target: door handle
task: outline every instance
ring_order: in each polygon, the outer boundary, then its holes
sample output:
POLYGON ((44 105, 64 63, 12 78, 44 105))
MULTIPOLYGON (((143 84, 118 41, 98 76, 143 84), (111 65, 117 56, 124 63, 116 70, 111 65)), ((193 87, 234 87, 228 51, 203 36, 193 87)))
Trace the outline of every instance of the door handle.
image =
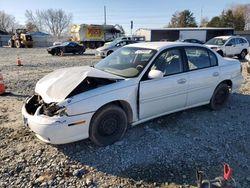
POLYGON ((186 79, 180 79, 176 82, 178 82, 178 84, 182 84, 186 83, 186 79))
POLYGON ((214 72, 213 75, 213 77, 215 77, 219 76, 219 72, 214 72))

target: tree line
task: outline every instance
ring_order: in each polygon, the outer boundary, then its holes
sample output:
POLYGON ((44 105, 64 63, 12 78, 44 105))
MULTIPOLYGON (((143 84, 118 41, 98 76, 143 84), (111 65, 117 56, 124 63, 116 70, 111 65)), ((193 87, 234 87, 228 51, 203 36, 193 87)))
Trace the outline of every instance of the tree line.
POLYGON ((202 18, 200 24, 198 25, 195 18, 190 10, 184 10, 180 12, 176 12, 173 14, 171 19, 169 23, 166 27, 171 27, 169 28, 178 27, 227 27, 234 28, 234 29, 239 31, 244 30, 250 30, 250 4, 241 5, 239 4, 234 4, 236 5, 232 5, 229 9, 225 10, 222 11, 220 15, 213 17, 210 21, 207 17, 202 18))
MULTIPOLYGON (((33 12, 32 10, 26 10, 25 14, 26 20, 25 26, 20 25, 16 20, 15 17, 0 10, 0 30, 9 33, 14 33, 16 28, 25 28, 29 31, 37 31, 46 32, 58 37, 62 36, 62 35, 68 31, 69 27, 72 22, 72 13, 67 13, 61 9, 49 9, 45 10, 37 10, 33 12)), ((210 21, 207 17, 203 17, 198 25, 193 14, 190 10, 184 10, 180 12, 175 12, 172 16, 170 21, 166 27, 214 27, 228 27, 233 28, 236 30, 250 30, 250 4, 236 4, 227 9, 222 11, 220 15, 213 17, 210 21)))
POLYGON ((26 23, 25 26, 20 25, 17 21, 16 23, 15 17, 4 12, 5 11, 0 11, 0 30, 9 33, 14 33, 16 28, 25 28, 30 32, 35 32, 37 31, 46 32, 58 37, 62 36, 63 33, 66 32, 72 22, 72 15, 71 13, 67 13, 61 9, 50 9, 46 10, 37 10, 34 12, 31 10, 26 10, 25 15, 26 19, 26 23))

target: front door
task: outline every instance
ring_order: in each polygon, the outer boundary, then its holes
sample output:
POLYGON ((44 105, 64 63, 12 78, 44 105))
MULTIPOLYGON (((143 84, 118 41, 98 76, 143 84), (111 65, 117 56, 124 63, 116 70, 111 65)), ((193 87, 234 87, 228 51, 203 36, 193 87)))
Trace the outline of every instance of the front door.
POLYGON ((146 74, 145 79, 140 82, 139 93, 139 118, 143 119, 163 114, 177 110, 183 108, 186 104, 187 91, 188 81, 188 74, 184 72, 183 63, 183 59, 181 56, 181 51, 178 49, 169 49, 162 52, 155 60, 150 68, 148 72, 151 70, 159 70, 165 75, 161 78, 149 79, 146 74))

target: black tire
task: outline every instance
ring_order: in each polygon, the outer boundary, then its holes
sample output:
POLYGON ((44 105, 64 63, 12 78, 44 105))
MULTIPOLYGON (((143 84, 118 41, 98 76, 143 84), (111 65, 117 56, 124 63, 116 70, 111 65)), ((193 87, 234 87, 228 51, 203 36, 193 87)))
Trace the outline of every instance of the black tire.
POLYGON ((21 44, 20 41, 16 40, 15 43, 16 48, 21 48, 21 44))
POLYGON ((112 53, 114 52, 112 51, 108 51, 107 53, 107 57, 108 56, 112 53))
POLYGON ((60 55, 60 50, 61 49, 57 48, 55 50, 55 55, 59 55, 58 56, 60 55))
POLYGON ((223 57, 224 57, 223 51, 219 50, 221 51, 217 51, 217 53, 223 57))
POLYGON ((218 110, 222 108, 225 104, 227 101, 229 97, 230 92, 229 87, 227 84, 223 83, 222 83, 220 84, 216 87, 216 88, 210 101, 209 107, 213 110, 218 110))
POLYGON ((62 48, 60 51, 60 56, 64 56, 64 50, 62 48))
POLYGON ((52 50, 50 54, 53 56, 55 55, 55 51, 53 49, 53 52, 52 50))
POLYGON ((96 145, 101 146, 106 146, 112 144, 117 141, 121 139, 124 135, 126 131, 128 126, 128 122, 126 114, 121 108, 115 105, 108 105, 103 107, 99 110, 94 115, 91 121, 89 131, 90 138, 96 145))
POLYGON ((79 53, 79 55, 81 55, 86 51, 84 50, 80 50, 79 53))
POLYGON ((245 57, 247 54, 247 50, 243 49, 245 50, 242 50, 240 54, 238 56, 239 59, 245 59, 245 57))

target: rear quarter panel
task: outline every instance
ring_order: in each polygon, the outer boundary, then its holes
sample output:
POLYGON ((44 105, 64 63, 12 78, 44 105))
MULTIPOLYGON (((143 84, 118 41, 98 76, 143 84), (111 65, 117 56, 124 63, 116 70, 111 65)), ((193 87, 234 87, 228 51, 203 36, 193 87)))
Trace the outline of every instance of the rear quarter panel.
POLYGON ((238 60, 229 58, 221 58, 219 61, 220 74, 220 78, 221 82, 225 80, 231 80, 232 82, 232 90, 233 92, 237 91, 240 87, 241 84, 243 80, 243 77, 241 73, 241 64, 238 60))

